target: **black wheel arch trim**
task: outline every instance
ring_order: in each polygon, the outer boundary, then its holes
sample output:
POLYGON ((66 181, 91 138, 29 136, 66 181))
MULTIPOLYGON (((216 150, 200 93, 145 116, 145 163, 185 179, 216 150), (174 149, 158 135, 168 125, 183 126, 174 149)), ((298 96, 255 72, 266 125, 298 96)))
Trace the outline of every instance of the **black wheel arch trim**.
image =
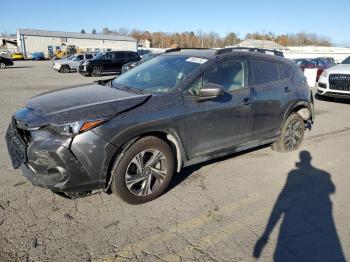
POLYGON ((175 150, 176 164, 177 168, 176 169, 177 172, 180 172, 181 168, 186 165, 187 159, 184 146, 180 137, 175 129, 171 128, 163 128, 159 127, 157 128, 151 128, 131 137, 123 139, 124 141, 121 143, 119 142, 118 144, 122 144, 117 151, 111 161, 108 170, 109 170, 106 179, 106 184, 105 191, 108 191, 111 185, 113 178, 115 172, 114 171, 118 165, 128 149, 137 141, 142 138, 148 136, 155 136, 159 138, 172 145, 175 150))

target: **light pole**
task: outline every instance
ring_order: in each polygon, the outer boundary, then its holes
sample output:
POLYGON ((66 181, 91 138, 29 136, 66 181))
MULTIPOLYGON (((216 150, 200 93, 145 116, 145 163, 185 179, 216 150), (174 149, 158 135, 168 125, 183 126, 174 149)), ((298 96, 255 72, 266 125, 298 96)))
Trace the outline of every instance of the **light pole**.
POLYGON ((264 49, 265 39, 265 34, 266 30, 264 29, 262 30, 263 34, 263 47, 264 49))

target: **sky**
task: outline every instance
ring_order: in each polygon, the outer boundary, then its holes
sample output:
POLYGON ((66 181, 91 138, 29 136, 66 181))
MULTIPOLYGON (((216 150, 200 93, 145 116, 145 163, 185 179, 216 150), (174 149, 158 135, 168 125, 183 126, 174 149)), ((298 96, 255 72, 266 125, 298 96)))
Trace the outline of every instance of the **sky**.
POLYGON ((350 45, 350 21, 348 20, 350 7, 350 0, 337 0, 333 1, 319 0, 315 1, 309 0, 243 0, 237 1, 231 0, 175 0, 171 1, 151 0, 144 1, 140 0, 101 0, 97 1, 79 0, 63 0, 55 1, 33 0, 18 0, 14 1, 4 1, 1 5, 0 33, 15 33, 17 28, 30 29, 40 29, 73 32, 78 32, 82 29, 89 33, 94 28, 99 32, 104 27, 111 29, 125 28, 167 32, 186 31, 214 31, 223 36, 229 32, 236 32, 240 38, 244 38, 248 32, 272 32, 277 34, 294 33, 302 31, 329 37, 332 42, 338 45, 350 45))

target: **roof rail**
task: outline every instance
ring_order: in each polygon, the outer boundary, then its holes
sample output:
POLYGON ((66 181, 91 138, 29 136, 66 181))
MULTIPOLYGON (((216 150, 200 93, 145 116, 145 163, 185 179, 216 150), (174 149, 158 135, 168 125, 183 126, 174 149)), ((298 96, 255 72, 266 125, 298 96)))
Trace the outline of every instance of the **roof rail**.
POLYGON ((164 52, 166 53, 175 52, 183 50, 211 50, 211 48, 199 48, 196 47, 192 48, 176 48, 168 49, 164 52))
POLYGON ((218 55, 222 54, 227 53, 238 50, 244 50, 253 52, 268 53, 273 53, 274 55, 284 57, 283 52, 279 51, 275 49, 269 49, 259 48, 241 47, 234 47, 230 48, 224 48, 217 50, 216 54, 218 55))

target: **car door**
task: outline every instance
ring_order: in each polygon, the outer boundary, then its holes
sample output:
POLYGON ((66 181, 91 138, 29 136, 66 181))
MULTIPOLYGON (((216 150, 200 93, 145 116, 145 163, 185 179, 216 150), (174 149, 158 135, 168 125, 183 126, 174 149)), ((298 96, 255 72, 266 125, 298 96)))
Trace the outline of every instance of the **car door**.
POLYGON ((120 72, 123 65, 126 63, 127 59, 127 52, 116 52, 115 55, 113 67, 113 71, 118 72, 120 72))
POLYGON ((241 135, 249 130, 251 121, 251 116, 250 93, 247 87, 247 60, 243 58, 236 58, 220 62, 212 67, 194 82, 190 85, 184 98, 184 104, 186 108, 185 123, 186 144, 188 157, 191 158, 208 154, 241 144, 241 135), (222 85, 225 91, 224 94, 215 98, 203 101, 198 98, 199 91, 206 83, 210 83, 222 85))
POLYGON ((71 61, 70 66, 70 68, 74 70, 76 70, 78 68, 80 61, 84 60, 84 55, 78 55, 71 61))
POLYGON ((103 71, 108 72, 114 71, 115 65, 115 54, 112 52, 106 52, 101 62, 102 62, 103 71))
POLYGON ((250 62, 250 66, 253 76, 250 88, 253 101, 252 107, 253 119, 251 136, 250 140, 258 140, 275 136, 281 127, 284 109, 288 101, 292 101, 292 97, 295 96, 295 90, 292 83, 285 70, 283 64, 278 61, 259 58, 251 58, 250 62))

